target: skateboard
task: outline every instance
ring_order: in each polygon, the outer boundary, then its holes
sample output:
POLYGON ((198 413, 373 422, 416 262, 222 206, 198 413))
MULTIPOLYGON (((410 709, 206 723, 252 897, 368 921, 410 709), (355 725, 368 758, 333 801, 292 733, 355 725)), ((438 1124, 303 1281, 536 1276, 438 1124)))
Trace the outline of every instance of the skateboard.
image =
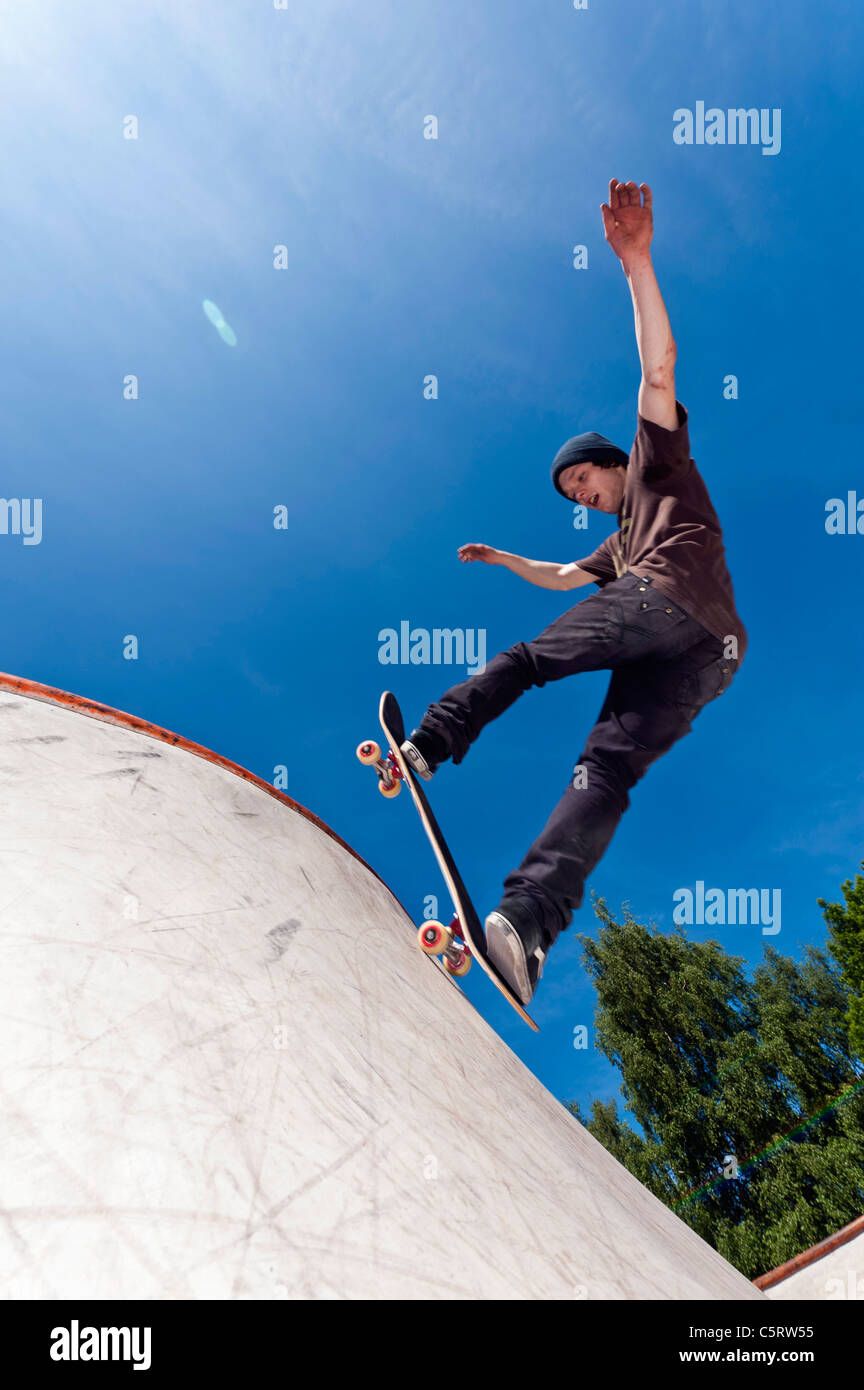
POLYGON ((431 956, 440 956, 446 972, 456 978, 466 975, 474 959, 506 1000, 533 1031, 540 1030, 487 957, 485 932, 421 785, 402 754, 401 746, 405 739, 404 721, 397 700, 391 692, 383 692, 379 706, 379 721, 388 745, 388 753, 383 757, 378 743, 370 739, 359 744, 356 754, 360 762, 375 769, 380 793, 387 798, 395 798, 405 783, 416 807, 423 827, 445 880, 454 908, 454 916, 449 926, 437 921, 426 921, 418 929, 418 943, 422 951, 431 956))

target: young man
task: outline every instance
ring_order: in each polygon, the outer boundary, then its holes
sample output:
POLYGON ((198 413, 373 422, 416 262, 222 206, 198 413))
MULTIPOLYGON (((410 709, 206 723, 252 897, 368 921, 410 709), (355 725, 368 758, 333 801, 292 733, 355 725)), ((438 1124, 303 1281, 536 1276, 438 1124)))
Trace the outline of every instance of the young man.
POLYGON ((415 770, 427 780, 448 756, 459 764, 479 732, 529 688, 583 671, 607 669, 613 671, 605 701, 563 797, 518 869, 506 877, 501 905, 485 919, 490 957, 524 1004, 532 998, 548 949, 582 903, 586 877, 600 860, 629 801, 628 792, 653 762, 689 731, 700 709, 727 689, 746 651, 746 634, 736 611, 719 521, 689 450, 687 410, 676 400, 674 377, 676 348, 651 262, 652 196, 649 186, 610 181, 609 203, 601 205, 605 237, 622 264, 633 299, 637 343, 642 367, 636 437, 629 456, 602 435, 590 432, 567 440, 553 461, 552 482, 566 499, 618 517, 619 529, 584 560, 563 564, 530 560, 475 543, 460 547, 460 559, 502 565, 540 587, 567 590, 596 582, 601 589, 566 612, 533 641, 517 644, 488 663, 483 672, 450 689, 430 708, 402 748, 415 770))

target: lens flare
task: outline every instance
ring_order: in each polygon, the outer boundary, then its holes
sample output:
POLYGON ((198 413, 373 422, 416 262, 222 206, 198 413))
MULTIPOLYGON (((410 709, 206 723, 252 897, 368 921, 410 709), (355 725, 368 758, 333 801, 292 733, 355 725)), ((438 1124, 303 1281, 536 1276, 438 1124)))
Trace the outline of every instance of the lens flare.
POLYGON ((202 302, 204 313, 214 326, 225 343, 232 347, 237 345, 237 338, 235 332, 226 321, 217 305, 208 299, 202 302))

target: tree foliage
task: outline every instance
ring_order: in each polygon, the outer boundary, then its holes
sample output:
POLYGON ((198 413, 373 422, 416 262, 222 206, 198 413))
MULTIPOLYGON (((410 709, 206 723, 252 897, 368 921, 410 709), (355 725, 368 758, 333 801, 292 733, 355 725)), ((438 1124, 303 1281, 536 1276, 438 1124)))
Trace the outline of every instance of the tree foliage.
POLYGON ((864 877, 857 873, 854 884, 848 880, 841 885, 845 903, 828 903, 820 898, 818 902, 829 929, 830 949, 841 968, 842 975, 850 996, 846 1020, 850 1044, 858 1055, 864 1057, 864 877))
POLYGON ((638 1130, 619 1115, 616 1103, 594 1103, 587 1122, 575 1105, 570 1107, 586 1127, 632 1173, 749 1278, 766 1271, 831 1233, 864 1210, 864 1076, 850 1044, 846 1023, 849 990, 837 965, 813 947, 799 963, 766 946, 763 961, 748 980, 742 958, 728 955, 716 941, 690 942, 680 927, 670 934, 642 926, 625 907, 622 922, 614 919, 601 898, 594 906, 601 925, 596 938, 581 937, 585 963, 597 989, 596 1045, 622 1073, 622 1099, 638 1130))

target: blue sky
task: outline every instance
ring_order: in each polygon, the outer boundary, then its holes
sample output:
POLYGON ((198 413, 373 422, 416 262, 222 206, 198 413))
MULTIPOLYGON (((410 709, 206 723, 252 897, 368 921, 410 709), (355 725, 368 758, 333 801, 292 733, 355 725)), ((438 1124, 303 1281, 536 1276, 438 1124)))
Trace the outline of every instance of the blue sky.
MULTIPOLYGON (((219 751, 268 779, 285 763, 289 793, 325 819, 379 871, 418 920, 427 894, 446 895, 406 798, 386 804, 352 753, 375 730, 378 692, 393 687, 411 724, 465 668, 380 665, 378 632, 399 625, 485 630, 489 654, 539 633, 574 597, 535 589, 502 570, 458 564, 456 546, 475 539, 537 558, 568 560, 590 553, 613 527, 600 515, 581 533, 547 477, 556 448, 571 434, 594 428, 630 448, 639 376, 629 291, 603 235, 599 208, 611 177, 649 182, 655 195, 655 264, 678 346, 677 393, 690 411, 691 447, 719 512, 750 650, 731 692, 700 716, 691 735, 648 773, 589 887, 668 929, 675 889, 696 884, 782 890, 782 930, 770 943, 793 956, 825 936, 816 896, 835 898, 862 855, 860 588, 864 535, 826 535, 825 502, 864 485, 859 453, 861 280, 857 186, 862 11, 851 4, 664 3, 616 0, 575 12, 567 0, 388 3, 322 0, 277 11, 269 0, 74 6, 48 0, 3 15, 1 134, 4 167, 2 408, 4 497, 43 499, 42 543, 0 534, 5 669, 128 709, 219 751), (782 147, 675 144, 672 112, 697 104, 782 111, 782 147), (229 347, 201 308, 215 302, 238 340, 229 347), (588 269, 572 269, 574 245, 588 247, 588 269), (122 399, 126 375, 139 378, 139 399, 122 399), (139 638, 138 660, 123 659, 126 634, 139 638), (439 399, 423 399, 426 375, 438 377, 439 399), (738 377, 739 399, 723 399, 726 375, 738 377), (427 115, 438 117, 438 140, 422 138, 427 115), (138 117, 138 139, 122 138, 128 115, 138 117)), ((530 693, 432 786, 433 802, 482 914, 555 805, 603 698, 602 672, 530 693)), ((557 945, 534 1008, 543 1031, 534 1038, 476 973, 466 984, 476 1005, 557 1096, 589 1102, 617 1092, 617 1075, 599 1054, 573 1050, 573 1028, 592 1022, 594 1001, 572 932, 557 945)), ((758 927, 691 928, 756 963, 763 947, 758 927)), ((589 898, 573 930, 595 926, 589 898)))

